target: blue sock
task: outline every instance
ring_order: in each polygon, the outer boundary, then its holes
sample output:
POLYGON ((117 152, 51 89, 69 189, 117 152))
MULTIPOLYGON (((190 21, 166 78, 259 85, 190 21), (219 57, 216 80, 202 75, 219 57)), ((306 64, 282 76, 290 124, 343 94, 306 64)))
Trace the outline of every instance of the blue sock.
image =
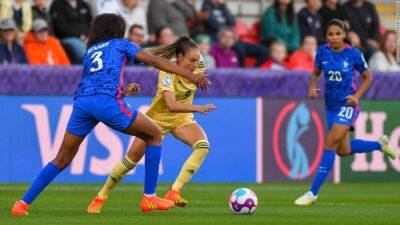
POLYGON ((159 167, 161 156, 161 146, 148 146, 150 145, 146 146, 145 159, 145 179, 144 190, 144 194, 151 195, 156 193, 156 188, 158 179, 159 167))
POLYGON ((324 149, 323 155, 314 179, 312 186, 310 190, 314 195, 318 194, 320 188, 325 181, 333 167, 336 155, 335 151, 327 149, 324 149))
POLYGON ((25 203, 30 204, 36 199, 36 198, 48 185, 62 170, 58 168, 52 163, 48 163, 42 170, 35 180, 31 186, 25 194, 22 199, 25 203))
POLYGON ((350 142, 351 154, 360 153, 368 153, 377 150, 381 151, 382 149, 382 147, 380 143, 376 141, 367 141, 359 139, 352 139, 350 142))

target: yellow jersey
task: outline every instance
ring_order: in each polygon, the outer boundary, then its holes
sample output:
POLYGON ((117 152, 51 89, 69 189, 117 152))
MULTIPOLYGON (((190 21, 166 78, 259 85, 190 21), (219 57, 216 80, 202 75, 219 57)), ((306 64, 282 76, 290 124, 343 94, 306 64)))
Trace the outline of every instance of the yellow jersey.
MULTIPOLYGON (((171 91, 175 93, 176 101, 187 105, 191 105, 193 101, 194 95, 197 89, 197 86, 181 76, 163 71, 160 70, 158 80, 158 89, 156 95, 153 99, 150 108, 146 114, 148 116, 163 130, 171 130, 178 127, 183 126, 191 121, 194 122, 194 118, 193 113, 184 113, 170 112, 163 98, 163 92, 167 91, 171 91)), ((201 56, 198 62, 194 73, 204 73, 206 67, 204 58, 201 56)))

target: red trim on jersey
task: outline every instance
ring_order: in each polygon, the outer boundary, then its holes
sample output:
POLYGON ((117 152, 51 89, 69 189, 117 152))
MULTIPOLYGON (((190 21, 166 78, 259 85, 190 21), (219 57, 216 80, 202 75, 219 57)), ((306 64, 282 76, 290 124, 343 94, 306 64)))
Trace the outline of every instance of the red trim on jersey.
POLYGON ((126 63, 126 58, 125 56, 123 63, 122 62, 122 67, 121 69, 119 83, 117 87, 117 99, 122 98, 123 94, 123 91, 122 91, 124 83, 124 74, 126 63))
POLYGON ((357 103, 354 108, 353 116, 351 124, 351 127, 355 128, 354 127, 359 114, 360 110, 360 105, 357 103))
POLYGON ((127 118, 132 118, 133 114, 125 105, 125 104, 122 98, 118 98, 117 100, 120 106, 120 109, 129 117, 127 118))
MULTIPOLYGON (((355 75, 354 74, 352 81, 352 87, 355 93, 358 89, 358 86, 356 80, 357 82, 357 79, 355 75)), ((355 73, 355 70, 352 72, 355 73)))
POLYGON ((117 95, 117 100, 120 106, 120 109, 130 118, 132 118, 133 114, 125 105, 125 104, 122 98, 123 96, 123 91, 122 91, 124 83, 124 74, 126 63, 126 57, 125 57, 123 62, 121 71, 120 76, 120 80, 117 89, 118 94, 117 95))

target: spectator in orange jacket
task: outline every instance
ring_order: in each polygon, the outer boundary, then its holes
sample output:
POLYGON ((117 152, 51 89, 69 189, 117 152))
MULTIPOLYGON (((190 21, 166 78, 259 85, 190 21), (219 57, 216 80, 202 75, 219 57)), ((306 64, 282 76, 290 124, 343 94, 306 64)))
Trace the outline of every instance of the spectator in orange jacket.
POLYGON ((48 25, 46 21, 42 19, 36 19, 32 25, 32 29, 26 36, 24 43, 24 49, 29 63, 33 65, 70 65, 70 61, 67 56, 63 48, 58 39, 49 35, 49 29, 48 25))
POLYGON ((308 35, 303 38, 303 42, 301 47, 292 54, 289 60, 289 65, 290 69, 295 70, 306 71, 310 72, 313 71, 314 67, 314 62, 317 49, 318 46, 316 37, 315 37, 311 35, 308 35))

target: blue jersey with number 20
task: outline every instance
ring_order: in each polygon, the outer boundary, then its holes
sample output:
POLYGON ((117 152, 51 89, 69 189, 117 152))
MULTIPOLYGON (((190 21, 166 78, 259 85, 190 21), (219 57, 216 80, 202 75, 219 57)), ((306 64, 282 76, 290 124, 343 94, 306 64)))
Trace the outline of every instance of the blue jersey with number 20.
POLYGON ((321 45, 318 49, 315 61, 315 66, 323 71, 325 79, 325 106, 327 110, 337 110, 346 105, 346 96, 354 94, 356 90, 355 79, 355 70, 357 70, 360 74, 367 70, 368 66, 362 53, 354 47, 347 45, 342 51, 336 52, 331 49, 328 45, 321 45))
POLYGON ((124 67, 127 62, 135 59, 137 54, 141 49, 139 46, 125 39, 115 38, 99 42, 91 46, 84 55, 83 64, 83 74, 76 92, 76 97, 98 94, 107 94, 119 98, 123 96, 123 71, 124 67))

